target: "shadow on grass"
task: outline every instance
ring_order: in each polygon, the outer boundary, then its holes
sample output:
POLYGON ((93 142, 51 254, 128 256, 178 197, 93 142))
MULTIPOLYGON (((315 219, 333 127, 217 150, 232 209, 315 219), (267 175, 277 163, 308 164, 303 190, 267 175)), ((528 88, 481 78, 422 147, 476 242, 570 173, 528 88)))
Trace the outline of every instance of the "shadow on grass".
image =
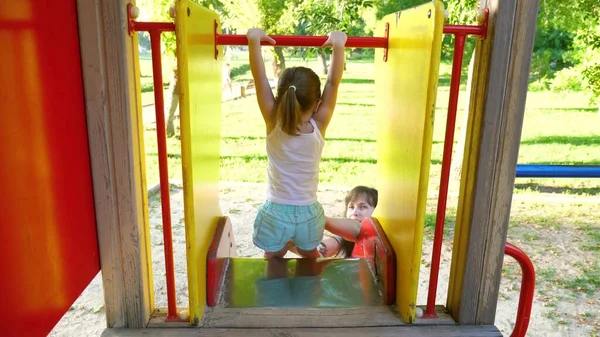
POLYGON ((554 144, 560 144, 581 146, 584 145, 591 146, 596 145, 600 145, 600 135, 578 136, 563 136, 558 135, 554 136, 543 136, 522 140, 520 144, 523 145, 531 145, 554 144))
POLYGON ((547 186, 537 183, 514 183, 514 190, 529 190, 542 193, 568 194, 585 195, 600 195, 600 187, 582 187, 560 186, 547 186))
POLYGON ((374 80, 372 79, 367 79, 349 78, 343 78, 341 81, 341 83, 355 84, 374 84, 374 80))
MULTIPOLYGON (((377 141, 374 139, 349 138, 329 138, 329 137, 325 139, 329 142, 334 141, 358 142, 371 143, 373 143, 377 141)), ((234 141, 241 140, 265 140, 266 136, 226 136, 221 138, 223 139, 221 140, 230 140, 234 141)))
MULTIPOLYGON (((329 137, 325 139, 329 142, 333 142, 337 141, 342 142, 347 142, 370 143, 376 143, 377 141, 376 139, 354 138, 347 138, 343 137, 335 138, 329 138, 329 137)), ((248 140, 265 140, 266 137, 262 136, 225 136, 220 139, 229 141, 248 140)), ((431 143, 436 144, 443 144, 443 141, 435 140, 431 143)), ((155 128, 147 129, 148 130, 155 130, 155 128)))
MULTIPOLYGON (((456 218, 455 211, 451 211, 445 215, 444 222, 444 232, 443 237, 447 240, 451 240, 454 234, 456 222, 456 218)), ((425 215, 424 232, 425 235, 428 240, 433 240, 435 231, 436 219, 436 213, 427 212, 425 215)))
MULTIPOLYGON (((438 87, 447 86, 449 87, 451 83, 451 74, 443 74, 439 76, 438 83, 438 87)), ((467 72, 463 72, 461 79, 460 84, 463 85, 467 83, 467 72)))
MULTIPOLYGON (((168 158, 175 159, 179 159, 181 158, 181 154, 177 154, 169 153, 167 155, 168 158)), ((154 152, 149 152, 151 153, 147 153, 146 156, 158 156, 158 153, 154 152)))
POLYGON ((545 161, 529 162, 523 165, 547 165, 568 166, 595 166, 600 165, 600 159, 588 159, 590 160, 582 161, 545 161))
MULTIPOLYGON (((337 157, 332 158, 324 157, 320 160, 323 162, 351 163, 358 163, 377 164, 377 158, 359 158, 337 157)), ((254 161, 267 161, 267 156, 261 155, 243 155, 239 156, 221 156, 220 159, 225 160, 240 159, 247 163, 254 161)), ((178 154, 169 153, 166 157, 173 159, 180 159, 182 155, 178 154)), ((440 160, 432 159, 431 162, 432 165, 438 165, 442 164, 440 160)), ((152 157, 156 157, 159 155, 155 152, 151 152, 146 154, 147 156, 152 157)))
POLYGON ((336 105, 341 106, 360 106, 369 107, 373 107, 377 106, 375 104, 367 103, 357 103, 341 102, 337 102, 336 105))
MULTIPOLYGON (((376 164, 378 160, 370 158, 348 158, 344 157, 328 158, 324 157, 320 160, 323 162, 351 163, 355 162, 358 163, 376 164)), ((223 160, 230 160, 237 159, 242 160, 246 163, 254 161, 267 161, 267 156, 259 155, 243 155, 239 156, 221 156, 220 158, 223 160)))
POLYGON ((597 113, 598 109, 598 108, 581 107, 575 108, 549 108, 536 107, 528 109, 527 113, 533 113, 537 111, 544 113, 555 111, 560 112, 588 112, 597 113))
MULTIPOLYGON (((378 159, 374 158, 359 158, 337 157, 322 157, 321 160, 323 162, 351 163, 359 163, 376 164, 378 159)), ((240 159, 246 163, 254 161, 267 161, 267 156, 263 155, 241 155, 239 156, 221 156, 220 158, 223 160, 227 160, 240 159)), ((431 165, 441 165, 441 160, 435 159, 430 160, 431 165)), ((168 156, 171 158, 178 158, 181 156, 174 154, 168 156)), ((156 153, 152 153, 148 154, 156 156, 156 153)))

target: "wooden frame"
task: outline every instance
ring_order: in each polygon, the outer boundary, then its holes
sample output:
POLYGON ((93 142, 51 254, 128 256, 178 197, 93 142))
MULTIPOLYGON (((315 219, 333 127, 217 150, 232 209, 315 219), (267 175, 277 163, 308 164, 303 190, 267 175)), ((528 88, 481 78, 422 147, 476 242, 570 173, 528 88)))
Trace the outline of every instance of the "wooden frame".
MULTIPOLYGON (((136 39, 128 36, 127 27, 127 1, 93 1, 77 0, 84 87, 96 214, 108 327, 146 327, 154 308, 144 165, 138 68, 135 61, 137 56, 136 39)), ((527 79, 535 29, 538 0, 482 0, 482 6, 491 9, 487 40, 479 41, 476 53, 466 145, 451 276, 447 306, 454 319, 461 325, 494 323, 502 265, 527 88, 527 79)), ((406 327, 424 332, 423 327, 406 327)))
POLYGON ((490 12, 487 39, 477 43, 472 82, 468 125, 459 202, 447 307, 458 324, 494 324, 513 189, 527 91, 528 77, 534 38, 538 5, 538 0, 481 0, 481 8, 489 8, 490 12))
POLYGON ((127 29, 127 1, 97 1, 77 0, 77 7, 87 124, 91 162, 97 226, 107 322, 108 327, 145 327, 150 318, 154 306, 149 239, 146 186, 144 176, 144 158, 139 87, 139 71, 137 67, 137 39, 129 36, 127 29))

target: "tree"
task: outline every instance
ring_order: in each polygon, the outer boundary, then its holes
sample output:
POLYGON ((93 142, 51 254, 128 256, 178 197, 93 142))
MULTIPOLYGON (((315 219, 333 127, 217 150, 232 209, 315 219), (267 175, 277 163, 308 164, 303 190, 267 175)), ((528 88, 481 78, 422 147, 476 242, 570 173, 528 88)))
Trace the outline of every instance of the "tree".
MULTIPOLYGON (((294 22, 296 26, 296 33, 304 35, 325 35, 334 30, 342 30, 351 35, 356 35, 358 31, 364 31, 365 23, 361 16, 361 9, 373 6, 373 1, 369 0, 304 0, 297 3, 292 11, 288 11, 289 22, 294 22)), ((316 53, 321 61, 323 67, 322 72, 327 75, 326 51, 320 48, 314 49, 307 49, 306 57, 316 53)))
MULTIPOLYGON (((561 61, 567 65, 573 65, 583 77, 576 80, 583 81, 583 89, 591 95, 591 100, 596 102, 600 111, 600 3, 596 0, 584 0, 569 2, 565 2, 557 0, 546 0, 541 2, 538 17, 538 29, 536 35, 543 31, 559 30, 567 32, 572 39, 572 43, 568 52, 560 54, 561 61)), ((549 60, 555 63, 556 60, 549 60)))
MULTIPOLYGON (((179 86, 177 74, 176 53, 176 41, 174 33, 164 33, 161 37, 161 49, 164 50, 164 55, 169 61, 168 63, 172 64, 171 73, 171 78, 167 96, 170 97, 170 101, 167 115, 166 128, 167 137, 171 137, 175 135, 175 129, 174 125, 175 115, 178 106, 179 96, 178 90, 179 86)), ((140 20, 159 21, 164 22, 173 20, 170 16, 170 8, 175 2, 171 0, 138 0, 137 5, 140 9, 140 20)), ((225 9, 222 3, 218 0, 204 0, 200 1, 195 1, 203 6, 219 12, 222 17, 228 17, 228 13, 225 9)), ((162 90, 162 88, 154 88, 154 90, 162 90)))
POLYGON ((379 20, 385 16, 389 14, 393 13, 425 3, 431 0, 375 0, 374 6, 377 8, 376 15, 377 20, 379 20))
MULTIPOLYGON (((258 8, 261 15, 260 18, 260 25, 269 35, 278 35, 289 34, 292 29, 287 23, 282 20, 282 16, 286 9, 286 0, 258 0, 258 8)), ((278 78, 282 71, 286 69, 285 60, 283 53, 283 48, 275 46, 272 50, 272 64, 274 76, 278 78)))
MULTIPOLYGON (((248 28, 257 27, 263 28, 268 35, 283 35, 293 33, 293 28, 289 23, 282 19, 282 15, 286 10, 288 5, 295 1, 275 0, 260 0, 238 1, 231 0, 224 2, 224 7, 229 14, 229 19, 225 22, 231 27, 233 31, 244 35, 248 28)), ((285 68, 285 59, 283 55, 283 49, 280 47, 275 47, 271 49, 273 72, 276 78, 285 68)))

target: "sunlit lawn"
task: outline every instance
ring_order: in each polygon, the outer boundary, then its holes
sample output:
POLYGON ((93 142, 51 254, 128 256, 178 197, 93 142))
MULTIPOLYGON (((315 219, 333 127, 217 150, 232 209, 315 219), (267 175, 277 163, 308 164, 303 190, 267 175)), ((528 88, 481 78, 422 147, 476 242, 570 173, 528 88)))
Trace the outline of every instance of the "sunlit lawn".
MULTIPOLYGON (((596 304, 600 266, 597 262, 600 249, 600 232, 597 225, 600 204, 594 201, 600 193, 600 179, 529 179, 517 178, 514 191, 518 194, 532 194, 513 200, 507 241, 517 244, 531 257, 539 276, 536 281, 536 300, 544 303, 546 317, 566 317, 570 312, 565 313, 558 304, 568 302, 575 303, 581 296, 589 296, 583 311, 596 304), (545 203, 540 192, 547 192, 584 195, 562 203, 545 203), (559 259, 556 247, 566 243, 578 252, 573 260, 554 266, 559 259), (570 297, 557 299, 554 294, 569 294, 570 297)), ((358 184, 376 186, 377 172, 375 109, 374 67, 371 62, 349 62, 340 91, 337 107, 327 133, 327 143, 324 149, 320 172, 321 184, 350 188, 358 184)), ((600 114, 588 104, 588 97, 580 93, 555 93, 547 92, 528 92, 518 163, 524 164, 600 165, 600 114)), ((221 180, 237 182, 266 182, 265 128, 254 95, 241 99, 224 102, 222 111, 221 180)), ((439 187, 442 153, 447 113, 450 65, 442 64, 440 70, 440 85, 437 97, 428 199, 425 222, 425 241, 431 241, 436 215, 436 192, 439 187)), ((145 127, 146 165, 148 186, 158 182, 158 170, 156 144, 156 131, 153 124, 145 127)), ((501 296, 518 295, 518 267, 509 260, 503 270, 501 296)), ((173 179, 181 179, 180 143, 178 138, 169 138, 168 142, 169 162, 169 176, 173 179)), ((446 220, 444 245, 451 246, 456 218, 456 189, 451 189, 446 220)), ((466 94, 461 90, 458 107, 457 126, 454 145, 456 149, 463 122, 466 94)), ((305 65, 319 69, 319 62, 288 61, 288 66, 305 65)), ((251 75, 247 73, 233 79, 238 83, 247 83, 251 75)), ((248 61, 242 58, 230 60, 233 68, 248 61)), ((586 313, 592 320, 597 318, 597 313, 586 313)))
MULTIPOLYGON (((376 145, 374 65, 367 61, 351 62, 347 66, 335 113, 327 132, 327 143, 324 150, 320 176, 322 185, 351 186, 363 182, 373 182, 376 174, 376 145)), ((518 163, 600 165, 600 115, 589 107, 587 97, 579 93, 560 94, 549 92, 529 92, 518 163)), ((222 112, 221 181, 264 182, 266 157, 263 122, 257 106, 255 95, 240 99, 224 102, 222 112)), ((441 85, 448 82, 450 66, 443 63, 440 70, 440 86, 437 97, 437 105, 434 128, 430 189, 436 189, 439 184, 439 178, 447 113, 449 87, 441 85)), ((524 179, 518 178, 516 193, 520 187, 526 189, 541 185, 562 188, 565 192, 595 194, 600 192, 598 179, 524 179)), ((149 185, 158 180, 154 127, 150 127, 145 134, 145 143, 148 155, 147 172, 149 185)), ((180 180, 181 174, 178 138, 168 140, 170 156, 170 177, 180 180)), ((464 91, 460 93, 455 140, 455 151, 462 126, 466 95, 464 91)), ((319 70, 319 64, 316 59, 309 62, 295 59, 286 61, 288 66, 303 65, 319 70)), ((238 83, 250 80, 250 73, 234 78, 238 83)), ((236 66, 235 60, 231 60, 232 67, 236 66)), ((266 69, 271 69, 268 61, 266 69)), ((246 62, 243 58, 238 64, 246 62)))

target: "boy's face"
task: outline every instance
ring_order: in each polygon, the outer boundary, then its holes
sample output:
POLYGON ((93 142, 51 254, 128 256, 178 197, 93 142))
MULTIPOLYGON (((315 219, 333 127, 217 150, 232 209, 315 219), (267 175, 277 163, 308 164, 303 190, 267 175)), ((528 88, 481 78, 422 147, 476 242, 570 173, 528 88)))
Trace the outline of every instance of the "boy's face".
POLYGON ((372 215, 374 211, 374 207, 369 204, 364 197, 360 196, 354 200, 350 202, 347 206, 346 215, 347 218, 356 219, 354 220, 362 221, 363 219, 372 215))

